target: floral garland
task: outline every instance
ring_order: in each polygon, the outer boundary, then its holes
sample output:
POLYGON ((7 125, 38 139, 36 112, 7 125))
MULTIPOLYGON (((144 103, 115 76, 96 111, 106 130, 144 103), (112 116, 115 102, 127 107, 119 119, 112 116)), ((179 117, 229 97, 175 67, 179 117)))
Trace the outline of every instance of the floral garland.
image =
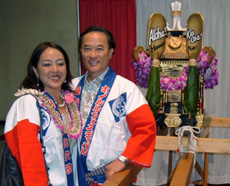
MULTIPOLYGON (((203 47, 202 50, 197 60, 197 67, 200 74, 200 75, 204 77, 204 88, 206 89, 211 88, 211 90, 214 86, 218 85, 218 79, 219 75, 217 69, 217 65, 218 61, 216 57, 216 55, 214 55, 213 61, 210 65, 209 62, 210 57, 209 54, 204 51, 203 47)), ((137 83, 140 87, 147 88, 151 70, 152 60, 145 52, 142 52, 137 55, 139 55, 138 60, 137 62, 133 60, 132 63, 133 66, 135 71, 135 75, 137 83)), ((160 76, 160 88, 166 91, 167 90, 180 90, 187 85, 188 67, 184 67, 183 74, 179 77, 172 77, 160 76)))
POLYGON ((151 57, 148 57, 145 52, 142 52, 138 54, 138 60, 137 62, 133 60, 132 63, 133 66, 135 71, 135 75, 137 83, 140 87, 147 88, 148 86, 148 82, 150 74, 151 69, 152 61, 151 57))
POLYGON ((173 90, 171 91, 177 90, 181 90, 184 86, 185 88, 187 84, 188 68, 189 67, 184 67, 184 69, 181 76, 177 77, 160 76, 160 88, 164 90, 164 91, 169 90, 173 90))
POLYGON ((63 132, 68 134, 71 138, 78 139, 82 132, 82 123, 80 115, 80 112, 78 112, 78 106, 74 99, 74 95, 69 91, 65 90, 66 91, 62 90, 62 94, 64 94, 64 98, 66 103, 67 108, 68 106, 68 111, 70 116, 71 122, 70 126, 66 126, 60 116, 59 112, 56 111, 54 106, 52 100, 45 95, 44 94, 44 93, 38 90, 34 89, 25 89, 23 88, 16 93, 15 96, 20 96, 28 94, 31 94, 35 96, 39 99, 41 100, 41 106, 43 106, 51 116, 53 120, 57 127, 61 129, 63 132))
POLYGON ((213 89, 214 86, 218 85, 218 82, 219 74, 217 70, 217 65, 218 61, 214 52, 214 57, 210 64, 210 62, 209 62, 211 57, 209 56, 208 52, 205 51, 205 47, 203 47, 201 52, 197 60, 197 67, 199 72, 202 77, 203 75, 204 81, 204 88, 207 89, 213 89))

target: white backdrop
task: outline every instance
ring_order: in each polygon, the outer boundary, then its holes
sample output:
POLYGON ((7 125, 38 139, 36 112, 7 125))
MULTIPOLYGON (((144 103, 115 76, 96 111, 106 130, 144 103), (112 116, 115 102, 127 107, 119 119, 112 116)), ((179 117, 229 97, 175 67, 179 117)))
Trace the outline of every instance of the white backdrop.
MULTIPOLYGON (((230 91, 229 80, 230 64, 229 66, 230 54, 230 32, 229 34, 230 26, 230 0, 177 0, 182 3, 182 10, 181 25, 185 29, 188 18, 192 13, 199 12, 203 15, 204 21, 203 42, 203 46, 210 46, 215 50, 218 61, 219 85, 215 86, 213 90, 207 89, 204 93, 204 107, 206 116, 225 117, 230 117, 230 101, 229 97, 230 91)), ((147 27, 148 19, 151 14, 157 12, 161 13, 169 24, 170 29, 172 26, 172 21, 170 3, 175 1, 169 0, 136 0, 137 18, 137 46, 143 46, 146 50, 147 27)), ((137 183, 142 186, 159 185, 167 182, 167 174, 168 152, 156 152, 153 161, 153 166, 149 169, 145 169, 139 174, 137 183)), ((209 172, 208 183, 215 184, 230 183, 230 155, 209 155, 209 172)), ((211 129, 210 134, 211 138, 230 138, 230 129, 225 129, 211 129)), ((197 158, 202 162, 202 157, 200 153, 197 158)))

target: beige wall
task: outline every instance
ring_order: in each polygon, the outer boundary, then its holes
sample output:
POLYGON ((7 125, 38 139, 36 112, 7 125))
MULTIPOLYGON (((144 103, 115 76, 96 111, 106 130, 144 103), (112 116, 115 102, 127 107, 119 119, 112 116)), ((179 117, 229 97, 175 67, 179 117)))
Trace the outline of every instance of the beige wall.
POLYGON ((69 56, 71 65, 71 71, 74 76, 78 75, 77 31, 77 0, 69 0, 65 1, 61 0, 22 0, 18 1, 12 0, 1 0, 0 7, 0 120, 5 120, 6 115, 11 105, 15 99, 14 95, 26 74, 26 67, 31 54, 36 45, 44 41, 53 41, 61 45, 67 52, 69 56))

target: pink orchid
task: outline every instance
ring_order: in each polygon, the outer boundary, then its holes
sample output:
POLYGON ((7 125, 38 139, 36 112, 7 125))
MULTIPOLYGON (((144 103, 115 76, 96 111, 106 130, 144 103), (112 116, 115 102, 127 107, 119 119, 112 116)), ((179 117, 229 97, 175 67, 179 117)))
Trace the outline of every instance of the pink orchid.
POLYGON ((68 104, 72 103, 74 100, 74 95, 71 93, 67 93, 65 96, 65 102, 68 104))

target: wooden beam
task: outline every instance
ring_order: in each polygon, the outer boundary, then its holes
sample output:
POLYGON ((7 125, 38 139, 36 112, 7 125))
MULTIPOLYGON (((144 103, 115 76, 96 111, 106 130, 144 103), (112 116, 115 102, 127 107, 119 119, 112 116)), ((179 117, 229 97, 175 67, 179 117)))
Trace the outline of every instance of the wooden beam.
POLYGON ((204 171, 200 166, 198 162, 195 163, 195 168, 199 174, 202 180, 204 180, 205 176, 204 171))
MULTIPOLYGON (((207 153, 216 153, 229 154, 230 152, 230 139, 223 139, 205 138, 198 138, 197 146, 196 151, 202 153, 206 152, 207 153)), ((178 147, 178 137, 172 136, 157 136, 156 141, 155 150, 162 150, 173 151, 177 151, 178 147)))
POLYGON ((205 116, 204 118, 204 122, 203 126, 206 127, 204 126, 213 127, 230 127, 230 118, 224 117, 209 117, 205 116))
POLYGON ((170 183, 170 186, 188 186, 190 181, 190 179, 192 172, 193 166, 194 154, 192 153, 186 153, 182 155, 179 161, 177 167, 176 165, 175 171, 173 175, 172 179, 170 183))
POLYGON ((160 150, 175 151, 178 149, 178 137, 168 136, 157 136, 156 139, 155 150, 160 150))
POLYGON ((103 186, 128 186, 132 183, 134 179, 140 171, 141 171, 142 167, 134 165, 133 164, 131 168, 130 166, 130 168, 120 172, 114 174, 108 178, 104 184, 101 185, 103 186))

